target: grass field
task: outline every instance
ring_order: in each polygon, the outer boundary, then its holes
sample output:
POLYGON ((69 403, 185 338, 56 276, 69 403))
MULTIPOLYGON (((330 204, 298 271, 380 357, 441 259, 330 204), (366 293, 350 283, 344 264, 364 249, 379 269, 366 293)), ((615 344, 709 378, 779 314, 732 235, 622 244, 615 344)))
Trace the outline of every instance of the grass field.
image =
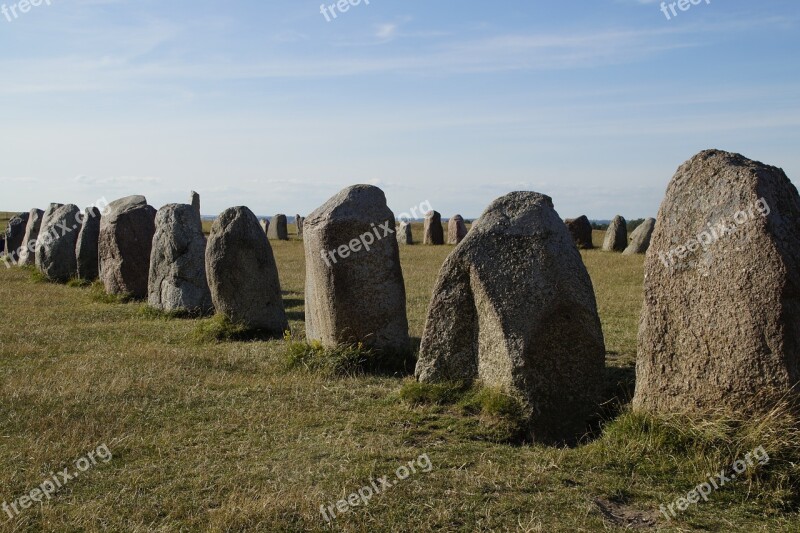
MULTIPOLYGON (((33 281, 29 271, 0 269, 0 501, 12 502, 103 443, 113 457, 87 470, 53 495, 12 518, 0 514, 1 531, 532 531, 614 531, 635 525, 656 531, 798 531, 795 449, 784 442, 788 424, 780 413, 768 421, 658 419, 614 410, 597 435, 572 449, 496 441, 487 435, 484 416, 454 405, 411 405, 400 398, 411 377, 364 375, 337 377, 287 367, 285 341, 202 343, 197 336, 199 320, 171 319, 146 312, 142 303, 105 303, 94 290, 33 281), (771 463, 667 521, 658 511, 659 505, 671 503, 760 443, 770 451, 771 463), (430 472, 418 472, 326 525, 319 510, 387 475, 425 453, 430 458, 430 472)), ((582 253, 595 287, 608 353, 608 389, 624 400, 632 392, 637 328, 642 298, 643 259, 593 250, 582 253)), ((452 247, 401 247, 411 335, 419 338, 437 271, 452 247)), ((293 335, 302 338, 304 263, 301 241, 273 242, 293 335)))

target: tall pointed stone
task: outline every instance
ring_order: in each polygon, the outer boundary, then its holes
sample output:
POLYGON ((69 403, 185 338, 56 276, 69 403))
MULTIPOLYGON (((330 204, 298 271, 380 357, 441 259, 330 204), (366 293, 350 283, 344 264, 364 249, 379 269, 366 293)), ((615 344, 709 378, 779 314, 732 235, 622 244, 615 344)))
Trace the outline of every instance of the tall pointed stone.
POLYGON ((492 202, 462 242, 453 251, 442 266, 429 308, 421 343, 416 375, 421 382, 479 381, 515 397, 522 403, 532 438, 544 442, 573 441, 585 433, 588 420, 597 413, 604 373, 604 342, 591 280, 571 236, 548 196, 532 192, 513 192, 492 202))
POLYGON ((432 210, 425 215, 424 224, 423 244, 430 245, 444 245, 444 233, 441 221, 441 215, 436 211, 432 210))
POLYGON ((24 236, 19 254, 19 266, 35 266, 35 243, 38 238, 44 213, 44 211, 39 209, 34 208, 30 210, 24 236))
POLYGON ((90 207, 85 209, 82 226, 78 236, 76 247, 77 270, 79 278, 86 281, 95 281, 99 276, 99 255, 98 251, 101 220, 101 211, 95 207, 90 207))

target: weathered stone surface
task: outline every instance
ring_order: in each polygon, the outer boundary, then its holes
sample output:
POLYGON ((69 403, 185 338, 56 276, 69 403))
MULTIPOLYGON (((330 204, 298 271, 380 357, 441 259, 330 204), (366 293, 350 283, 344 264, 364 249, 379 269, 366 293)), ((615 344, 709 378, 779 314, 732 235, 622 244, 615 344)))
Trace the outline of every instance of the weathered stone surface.
POLYGON ((631 239, 630 243, 623 253, 625 255, 643 254, 647 252, 655 226, 656 220, 653 218, 648 218, 631 233, 631 239))
POLYGON ((270 244, 255 215, 246 207, 233 207, 224 211, 213 224, 206 249, 205 259, 208 281, 214 305, 218 313, 222 313, 234 322, 250 328, 262 330, 280 335, 289 328, 283 304, 277 267, 270 244))
POLYGON ((593 249, 594 247, 592 238, 593 230, 589 219, 584 215, 583 215, 575 219, 567 219, 565 223, 570 233, 577 248, 582 249, 593 249))
POLYGON ((76 244, 81 225, 81 211, 76 205, 68 204, 58 208, 43 219, 35 249, 35 265, 47 278, 54 281, 65 282, 77 276, 76 244))
POLYGON ((517 397, 524 405, 532 438, 545 442, 571 441, 584 434, 589 419, 597 412, 604 371, 604 341, 591 280, 568 230, 554 209, 550 197, 533 192, 513 192, 492 202, 461 244, 457 246, 444 263, 435 287, 422 338, 416 374, 421 382, 477 380, 517 397))
POLYGON ((283 214, 279 214, 274 216, 267 228, 267 238, 273 240, 288 240, 287 217, 283 214))
POLYGON ((148 297, 148 304, 155 309, 167 312, 182 311, 197 315, 207 314, 213 309, 211 295, 206 276, 205 257, 206 240, 202 230, 202 226, 195 207, 187 204, 169 204, 158 210, 155 220, 155 231, 151 252, 148 297))
POLYGON ((448 233, 447 244, 457 244, 461 242, 467 234, 467 228, 463 218, 461 215, 456 215, 448 220, 448 233))
POLYGON ((444 233, 441 221, 441 215, 436 211, 429 211, 426 215, 424 221, 424 227, 423 244, 430 245, 444 245, 444 233))
POLYGON ((298 237, 302 238, 303 234, 303 229, 304 217, 301 217, 298 213, 295 217, 296 224, 298 237))
POLYGON ((109 294, 128 295, 134 298, 143 299, 147 298, 148 288, 149 263, 155 226, 154 222, 156 211, 152 206, 148 205, 145 197, 136 195, 123 198, 111 202, 101 220, 98 250, 100 270, 100 278, 109 294))
POLYGON ((33 207, 29 213, 24 236, 20 249, 18 262, 20 266, 31 266, 35 265, 35 243, 38 238, 44 213, 44 211, 33 207))
POLYGON ((800 198, 796 189, 781 169, 750 160, 738 154, 712 150, 701 152, 679 168, 666 190, 645 262, 644 302, 639 331, 635 408, 659 413, 720 407, 738 410, 769 408, 764 391, 788 392, 800 379, 800 216, 800 198))
POLYGON ((622 216, 618 215, 614 217, 607 230, 602 250, 607 251, 624 251, 628 244, 627 235, 627 224, 625 220, 622 216))
POLYGON ((412 232, 411 223, 406 221, 400 221, 397 230, 397 240, 399 245, 414 245, 412 232))
POLYGON ((29 213, 22 213, 11 218, 8 223, 5 233, 5 252, 7 256, 7 261, 13 264, 17 264, 19 260, 19 249, 23 244, 29 216, 29 213))
POLYGON ((99 277, 99 261, 98 248, 101 220, 101 211, 95 207, 85 208, 83 219, 83 223, 79 232, 76 247, 77 270, 79 278, 86 281, 93 281, 99 277))
POLYGON ((395 217, 388 207, 383 191, 371 185, 354 185, 341 191, 307 217, 304 232, 306 267, 305 311, 307 339, 320 341, 325 346, 361 343, 375 350, 396 353, 405 353, 410 349, 407 322, 405 289, 399 258, 399 249, 395 234, 395 217))
POLYGON ((193 191, 191 191, 190 198, 190 203, 193 208, 195 208, 197 214, 199 215, 201 214, 200 201, 200 196, 197 192, 193 191))

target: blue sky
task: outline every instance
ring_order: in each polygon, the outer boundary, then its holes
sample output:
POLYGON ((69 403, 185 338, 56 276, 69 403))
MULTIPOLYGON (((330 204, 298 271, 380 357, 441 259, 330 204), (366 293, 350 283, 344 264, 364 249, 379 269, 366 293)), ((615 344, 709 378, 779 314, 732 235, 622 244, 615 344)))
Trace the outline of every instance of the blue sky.
POLYGON ((382 187, 396 214, 427 201, 444 215, 478 216, 491 200, 512 190, 533 190, 551 195, 562 218, 586 214, 593 219, 654 216, 670 178, 681 163, 705 147, 729 150, 784 168, 791 179, 800 175, 800 31, 800 4, 795 0, 705 0, 667 21, 657 2, 642 0, 598 0, 481 2, 458 0, 369 0, 328 22, 320 12, 320 0, 204 1, 51 0, 15 18, 0 17, 0 210, 26 210, 56 201, 87 205, 98 199, 144 193, 153 206, 187 201, 190 188, 201 192, 204 214, 215 214, 233 205, 246 205, 259 214, 307 214, 346 185, 369 182, 382 187))

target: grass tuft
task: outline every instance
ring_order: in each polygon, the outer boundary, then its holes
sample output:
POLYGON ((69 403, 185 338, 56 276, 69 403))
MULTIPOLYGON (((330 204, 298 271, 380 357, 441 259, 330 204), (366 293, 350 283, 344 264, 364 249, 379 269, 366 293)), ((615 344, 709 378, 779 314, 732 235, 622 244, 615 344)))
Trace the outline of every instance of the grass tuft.
POLYGON ((459 382, 429 384, 408 380, 399 391, 400 400, 415 407, 426 406, 449 407, 450 414, 459 418, 455 425, 460 426, 459 430, 465 437, 499 443, 522 443, 528 434, 527 428, 528 422, 521 403, 515 398, 501 391, 477 383, 459 382))
POLYGON ((354 345, 340 345, 333 348, 325 348, 319 341, 313 341, 309 343, 295 340, 289 332, 284 336, 285 344, 285 366, 289 369, 303 369, 307 371, 320 373, 333 376, 353 376, 362 375, 367 367, 369 362, 376 357, 375 353, 367 349, 362 344, 354 345))
POLYGON ((267 340, 276 338, 276 334, 272 332, 256 329, 249 328, 242 324, 234 322, 229 318, 221 313, 218 313, 207 319, 200 320, 194 330, 192 336, 195 342, 199 344, 209 343, 232 342, 240 342, 258 340, 267 340))
POLYGON ((96 302, 110 304, 123 304, 131 302, 135 300, 132 296, 126 294, 122 295, 108 294, 103 283, 99 281, 94 281, 90 287, 90 291, 91 299, 96 302))

